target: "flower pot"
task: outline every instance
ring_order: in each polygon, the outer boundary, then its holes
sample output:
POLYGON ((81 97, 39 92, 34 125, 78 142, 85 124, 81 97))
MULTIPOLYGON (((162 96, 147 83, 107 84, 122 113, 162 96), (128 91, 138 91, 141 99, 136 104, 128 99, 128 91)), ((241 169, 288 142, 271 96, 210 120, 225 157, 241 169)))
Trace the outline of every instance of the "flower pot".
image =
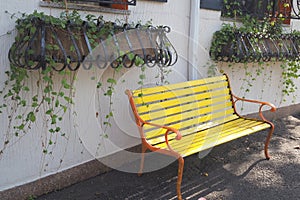
MULTIPOLYGON (((12 63, 17 66, 29 69, 44 69, 49 65, 55 70, 60 71, 67 68, 73 71, 78 69, 83 61, 88 58, 88 62, 92 63, 101 68, 107 67, 109 63, 113 67, 117 67, 121 64, 126 67, 133 67, 135 57, 139 57, 150 67, 157 64, 167 66, 173 65, 177 60, 177 55, 176 51, 166 36, 170 29, 167 27, 160 27, 156 28, 151 26, 146 27, 138 25, 134 27, 128 25, 120 26, 110 22, 105 22, 100 20, 97 24, 91 24, 85 21, 81 24, 68 21, 65 26, 54 24, 39 18, 34 17, 23 21, 20 19, 19 24, 26 23, 30 25, 18 34, 16 41, 12 46, 9 52, 9 58, 12 63), (128 55, 134 53, 134 57, 128 55), (26 20, 30 20, 29 24, 26 20)), ((93 65, 85 65, 86 69, 93 65)))

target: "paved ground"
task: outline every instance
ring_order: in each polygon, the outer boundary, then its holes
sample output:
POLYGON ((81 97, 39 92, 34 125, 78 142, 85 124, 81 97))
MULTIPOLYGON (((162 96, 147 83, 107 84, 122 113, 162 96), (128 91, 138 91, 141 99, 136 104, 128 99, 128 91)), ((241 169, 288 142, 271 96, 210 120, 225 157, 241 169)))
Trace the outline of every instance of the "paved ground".
MULTIPOLYGON (((185 199, 197 199, 204 197, 208 200, 272 200, 295 200, 300 199, 300 115, 298 116, 291 116, 275 121, 276 129, 270 145, 270 153, 272 157, 270 161, 264 160, 263 149, 263 142, 267 132, 261 132, 220 146, 213 149, 208 155, 201 159, 196 154, 185 159, 185 165, 184 176, 182 186, 182 194, 185 199)), ((169 166, 158 171, 147 173, 140 177, 134 174, 117 171, 115 170, 74 185, 68 188, 39 197, 38 200, 105 200, 109 199, 116 200, 120 200, 124 199, 133 200, 139 199, 148 200, 159 199, 163 200, 170 199, 176 199, 176 193, 175 189, 177 174, 177 163, 174 163, 169 166)), ((150 158, 151 162, 155 162, 155 158, 150 158)), ((139 163, 133 163, 135 167, 139 163)))

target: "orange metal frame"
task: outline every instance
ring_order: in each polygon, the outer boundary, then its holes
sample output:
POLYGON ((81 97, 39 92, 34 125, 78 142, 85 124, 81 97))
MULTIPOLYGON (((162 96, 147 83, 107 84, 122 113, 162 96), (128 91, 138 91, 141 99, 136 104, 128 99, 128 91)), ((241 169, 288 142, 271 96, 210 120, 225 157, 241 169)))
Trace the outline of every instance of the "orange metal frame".
MULTIPOLYGON (((276 111, 276 107, 272 104, 268 102, 253 100, 237 97, 237 96, 231 93, 232 99, 232 101, 234 108, 235 113, 241 117, 237 112, 236 109, 236 102, 241 101, 252 103, 260 104, 259 111, 259 115, 262 120, 266 123, 270 124, 271 127, 266 140, 265 143, 264 151, 266 159, 269 160, 270 158, 270 156, 268 152, 268 149, 271 137, 274 131, 275 126, 274 125, 274 124, 265 118, 262 112, 262 108, 265 106, 269 106, 271 108, 270 110, 271 112, 275 112, 276 111)), ((227 78, 227 81, 231 92, 230 80, 229 82, 229 77, 225 74, 227 78)))
MULTIPOLYGON (((144 163, 145 153, 148 149, 152 151, 175 157, 178 161, 178 175, 176 188, 177 192, 177 196, 179 200, 182 200, 181 188, 182 176, 183 176, 184 160, 182 156, 171 148, 169 144, 168 137, 169 132, 176 133, 176 140, 180 140, 182 136, 179 130, 166 126, 156 124, 145 121, 138 114, 136 106, 134 102, 132 93, 129 89, 125 92, 128 96, 129 100, 139 131, 141 137, 142 145, 142 155, 141 159, 140 168, 138 175, 141 176, 144 167, 144 163), (154 147, 148 143, 145 137, 143 127, 144 125, 148 125, 167 130, 165 131, 165 141, 168 147, 168 150, 154 147)), ((263 115, 262 110, 263 106, 267 106, 271 107, 271 112, 275 112, 276 108, 273 104, 266 102, 259 101, 255 100, 251 100, 238 97, 231 93, 233 106, 235 113, 238 115, 236 111, 236 102, 243 101, 252 103, 261 104, 259 108, 259 115, 264 122, 268 123, 271 127, 266 140, 265 145, 264 152, 267 160, 269 160, 270 156, 268 152, 268 148, 270 141, 272 135, 274 131, 274 124, 266 119, 263 115)), ((230 91, 231 89, 229 79, 225 73, 230 91)))

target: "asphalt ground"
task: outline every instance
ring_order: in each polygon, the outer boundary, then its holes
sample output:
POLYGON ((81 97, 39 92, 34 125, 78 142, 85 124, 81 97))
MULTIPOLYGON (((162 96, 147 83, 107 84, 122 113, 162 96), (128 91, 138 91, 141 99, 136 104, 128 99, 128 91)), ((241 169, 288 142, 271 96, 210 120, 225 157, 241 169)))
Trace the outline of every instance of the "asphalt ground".
MULTIPOLYGON (((181 190, 184 199, 193 199, 197 200, 203 197, 208 200, 296 200, 300 199, 300 115, 294 115, 274 121, 275 125, 275 130, 269 148, 271 159, 266 161, 263 154, 264 141, 268 131, 256 133, 219 146, 212 149, 209 154, 201 158, 196 154, 185 158, 185 165, 181 190)), ((168 166, 153 172, 145 173, 140 177, 133 173, 128 173, 116 170, 111 171, 71 186, 67 188, 38 197, 37 200, 125 200, 135 200, 140 199, 147 200, 162 199, 160 200, 172 199, 176 199, 177 162, 174 162, 168 166)), ((158 162, 162 155, 152 155, 146 157, 145 164, 152 162, 158 162)), ((139 165, 139 161, 128 164, 135 168, 139 165)))

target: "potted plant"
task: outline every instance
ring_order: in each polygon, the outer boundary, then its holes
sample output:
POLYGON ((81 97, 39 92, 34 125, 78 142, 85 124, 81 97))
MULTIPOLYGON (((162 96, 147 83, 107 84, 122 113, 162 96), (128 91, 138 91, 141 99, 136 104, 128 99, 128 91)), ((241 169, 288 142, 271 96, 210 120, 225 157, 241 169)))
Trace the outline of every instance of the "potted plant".
POLYGON ((280 23, 266 20, 264 21, 260 21, 247 17, 243 21, 242 26, 238 27, 236 25, 224 24, 220 30, 214 33, 211 44, 210 53, 212 59, 217 61, 234 62, 251 62, 268 61, 272 60, 279 61, 286 59, 293 60, 297 60, 299 56, 299 35, 295 31, 291 33, 284 33, 280 23))
MULTIPOLYGON (((4 89, 0 91, 3 100, 0 106, 0 114, 4 109, 9 108, 9 129, 13 129, 13 134, 17 136, 26 134, 41 114, 48 125, 49 133, 59 133, 64 136, 61 125, 62 121, 71 104, 75 103, 72 99, 74 91, 73 82, 76 78, 78 68, 82 66, 89 70, 91 66, 102 68, 110 66, 118 72, 123 67, 141 66, 142 72, 139 84, 143 84, 145 76, 144 70, 146 66, 151 67, 158 65, 164 73, 165 67, 173 65, 177 60, 177 53, 166 36, 170 29, 165 26, 154 27, 149 24, 142 25, 138 24, 119 24, 108 21, 104 21, 102 17, 96 17, 88 14, 84 20, 77 11, 69 13, 64 11, 58 18, 35 11, 28 15, 24 14, 16 22, 17 35, 9 53, 9 59, 11 63, 10 70, 6 72, 7 76, 4 89), (84 63, 92 63, 92 65, 82 65, 82 60, 89 60, 84 63)), ((112 97, 116 80, 112 77, 107 77, 108 87, 104 95, 112 97)), ((46 147, 54 143, 50 140, 45 146, 44 153, 48 152, 46 147)), ((95 88, 100 88, 103 83, 97 82, 95 88)), ((105 120, 105 125, 109 126, 109 119, 105 120)), ((111 117, 111 111, 108 112, 107 118, 111 117)), ((10 142, 6 140, 3 148, 10 142)))
MULTIPOLYGON (((285 19, 270 19, 266 18, 262 20, 255 19, 247 15, 240 24, 233 23, 233 25, 229 24, 223 24, 221 29, 215 32, 211 41, 210 54, 211 59, 217 62, 242 63, 245 69, 248 67, 248 63, 257 63, 261 69, 256 69, 256 76, 261 75, 262 69, 270 64, 265 62, 279 62, 282 69, 283 87, 283 95, 288 95, 293 94, 296 90, 296 85, 293 81, 300 76, 299 71, 299 58, 300 52, 299 35, 299 31, 293 31, 289 33, 285 33, 280 23, 285 19)), ((256 78, 250 77, 247 85, 252 85, 250 80, 254 80, 256 78)), ((245 74, 252 76, 249 72, 245 74)), ((248 87, 245 91, 249 91, 248 87)))

